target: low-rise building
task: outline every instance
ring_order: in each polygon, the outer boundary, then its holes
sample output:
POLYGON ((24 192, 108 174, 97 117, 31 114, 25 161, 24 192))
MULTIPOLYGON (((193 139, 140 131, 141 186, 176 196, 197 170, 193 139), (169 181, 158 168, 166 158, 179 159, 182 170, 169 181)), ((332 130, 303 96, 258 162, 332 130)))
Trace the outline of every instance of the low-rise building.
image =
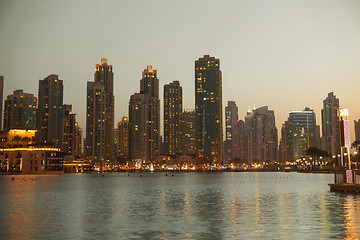
POLYGON ((64 155, 59 149, 55 148, 39 148, 28 147, 24 148, 4 148, 0 149, 0 170, 4 172, 10 172, 26 174, 58 174, 63 173, 63 169, 64 155))

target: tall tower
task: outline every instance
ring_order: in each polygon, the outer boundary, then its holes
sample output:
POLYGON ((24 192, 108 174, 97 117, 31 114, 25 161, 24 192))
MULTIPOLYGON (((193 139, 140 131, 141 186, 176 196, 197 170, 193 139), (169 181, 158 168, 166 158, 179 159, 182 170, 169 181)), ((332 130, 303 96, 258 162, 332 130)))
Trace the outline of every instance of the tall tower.
POLYGON ((179 81, 175 81, 171 83, 164 85, 164 117, 163 122, 164 120, 164 150, 165 154, 169 154, 174 155, 181 153, 181 144, 182 132, 181 128, 182 122, 181 124, 182 118, 182 88, 180 85, 179 81))
POLYGON ((78 135, 79 133, 78 124, 76 120, 76 114, 72 113, 72 105, 63 105, 63 136, 62 151, 70 155, 74 155, 75 156, 79 155, 78 146, 78 135))
POLYGON ((226 133, 226 137, 225 156, 225 160, 227 163, 231 161, 235 156, 236 155, 235 151, 236 143, 235 139, 236 125, 238 121, 238 107, 237 107, 235 102, 233 101, 228 101, 228 106, 225 107, 225 115, 226 133))
POLYGON ((159 88, 159 81, 157 77, 157 71, 152 69, 152 65, 148 65, 146 69, 142 73, 142 78, 140 81, 140 93, 136 93, 131 96, 129 103, 129 141, 130 159, 134 161, 146 161, 154 160, 159 155, 160 141, 160 111, 159 88))
POLYGON ((355 141, 360 141, 360 118, 358 121, 354 120, 355 134, 355 141))
POLYGON ((322 120, 322 148, 326 151, 333 156, 340 154, 339 130, 339 118, 338 114, 339 104, 339 99, 335 96, 333 92, 329 92, 327 98, 323 102, 323 108, 321 112, 322 120))
POLYGON ((114 99, 113 90, 114 86, 112 66, 107 64, 107 58, 101 58, 101 64, 96 64, 96 70, 94 76, 94 82, 99 83, 104 86, 105 100, 105 117, 104 142, 101 144, 104 144, 104 156, 106 159, 110 159, 113 157, 114 149, 114 137, 113 133, 114 127, 114 99))
POLYGON ((37 132, 39 140, 46 142, 50 142, 54 143, 56 147, 61 148, 62 144, 63 124, 63 113, 62 109, 63 103, 63 80, 59 80, 58 75, 52 74, 47 77, 43 80, 39 80, 38 104, 37 125, 37 132))
POLYGON ((263 161, 272 162, 277 160, 278 150, 278 138, 277 129, 275 125, 275 116, 273 110, 269 110, 267 106, 264 106, 259 108, 251 110, 253 111, 248 113, 248 114, 245 118, 245 126, 248 144, 247 145, 248 149, 247 150, 248 157, 246 158, 251 162, 261 162, 263 161))
POLYGON ((209 163, 215 163, 219 164, 222 163, 222 145, 223 139, 222 130, 222 77, 220 69, 220 60, 205 54, 204 57, 195 61, 195 101, 196 123, 196 152, 197 158, 200 162, 209 163))
POLYGON ((195 124, 196 120, 195 115, 195 111, 191 110, 193 111, 184 111, 182 114, 182 128, 181 126, 182 132, 182 138, 181 143, 182 145, 181 150, 183 154, 192 155, 196 154, 195 147, 196 143, 195 138, 196 140, 195 129, 195 124))
POLYGON ((283 126, 281 137, 281 147, 282 155, 282 160, 289 161, 294 161, 297 159, 304 157, 305 153, 308 148, 313 147, 320 148, 319 126, 316 123, 316 116, 314 111, 307 107, 302 111, 290 111, 288 120, 283 126))
POLYGON ((97 82, 87 82, 87 100, 86 135, 86 146, 85 150, 86 156, 91 157, 92 160, 96 162, 100 162, 104 160, 105 156, 105 144, 104 146, 105 138, 105 92, 104 87, 101 83, 97 82))
POLYGON ((3 118, 2 120, 3 114, 2 116, 3 110, 3 97, 4 81, 4 77, 2 76, 0 76, 0 132, 3 128, 2 126, 3 118))
POLYGON ((13 94, 7 96, 4 106, 4 131, 8 131, 12 129, 36 129, 36 122, 37 102, 37 98, 33 94, 27 93, 23 93, 23 90, 20 89, 13 92, 13 94))
POLYGON ((129 122, 127 117, 123 117, 121 121, 118 124, 118 137, 117 135, 118 141, 118 153, 127 158, 128 158, 129 154, 129 122))

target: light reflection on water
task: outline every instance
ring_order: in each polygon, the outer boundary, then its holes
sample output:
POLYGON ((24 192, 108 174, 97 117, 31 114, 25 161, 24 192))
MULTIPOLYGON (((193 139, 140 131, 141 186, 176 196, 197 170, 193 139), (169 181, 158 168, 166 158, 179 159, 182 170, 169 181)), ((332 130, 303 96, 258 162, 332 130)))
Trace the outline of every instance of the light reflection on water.
POLYGON ((269 239, 355 239, 359 237, 360 196, 353 194, 331 193, 327 184, 333 181, 333 175, 282 173, 175 173, 167 176, 163 173, 141 174, 113 173, 115 174, 88 174, 49 176, 15 176, 12 182, 12 176, 0 176, 0 233, 1 239, 122 239, 240 239, 254 238, 269 239))

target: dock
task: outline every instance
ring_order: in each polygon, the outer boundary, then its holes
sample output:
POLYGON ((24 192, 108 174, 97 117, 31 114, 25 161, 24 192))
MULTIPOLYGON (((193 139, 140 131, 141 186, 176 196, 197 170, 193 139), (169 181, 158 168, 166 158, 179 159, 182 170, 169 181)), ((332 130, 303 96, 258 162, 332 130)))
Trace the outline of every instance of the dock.
POLYGON ((334 183, 331 183, 327 185, 330 186, 330 191, 335 192, 346 192, 359 193, 360 191, 360 170, 338 170, 334 172, 334 183))
POLYGON ((343 192, 345 193, 349 192, 358 193, 360 192, 360 183, 334 183, 332 184, 328 184, 330 187, 330 191, 334 192, 343 192))

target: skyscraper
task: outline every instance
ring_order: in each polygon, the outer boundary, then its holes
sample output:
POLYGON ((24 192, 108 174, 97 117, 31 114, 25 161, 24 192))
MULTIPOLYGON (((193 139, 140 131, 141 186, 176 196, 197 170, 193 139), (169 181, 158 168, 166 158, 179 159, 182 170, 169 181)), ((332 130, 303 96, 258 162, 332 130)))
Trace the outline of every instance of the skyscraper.
POLYGON ((182 146, 181 148, 182 154, 191 155, 195 154, 196 153, 195 148, 195 142, 196 144, 195 137, 195 124, 196 120, 195 113, 194 111, 184 111, 182 114, 182 120, 181 124, 182 134, 182 138, 181 142, 182 146))
POLYGON ((288 120, 283 126, 281 143, 280 143, 282 154, 282 158, 286 161, 294 161, 297 159, 304 157, 305 153, 308 148, 313 147, 320 148, 320 129, 318 125, 316 125, 316 116, 314 111, 307 107, 302 111, 290 111, 288 120), (292 155, 291 157, 290 152, 292 155))
POLYGON ((195 101, 196 123, 196 153, 198 161, 205 163, 222 163, 223 154, 222 141, 223 143, 222 126, 222 78, 220 68, 220 60, 205 54, 204 57, 195 61, 195 101))
POLYGON ((251 162, 261 162, 263 161, 272 162, 277 160, 278 146, 278 136, 277 129, 275 125, 275 116, 273 110, 269 110, 267 106, 264 106, 248 112, 247 116, 245 118, 245 126, 248 144, 247 145, 247 159, 251 162))
POLYGON ((182 114, 182 88, 180 85, 179 81, 175 81, 171 83, 164 85, 164 113, 163 117, 164 125, 164 153, 174 155, 181 153, 181 148, 182 132, 181 128, 182 114))
POLYGON ((104 85, 98 82, 87 82, 87 106, 86 129, 86 148, 85 150, 86 156, 90 157, 93 161, 100 162, 104 160, 105 156, 105 119, 105 94, 104 85))
POLYGON ((323 108, 321 112, 322 120, 322 149, 326 151, 330 154, 334 156, 340 154, 339 130, 339 119, 338 115, 339 103, 339 99, 335 96, 333 92, 329 92, 327 98, 323 102, 323 108))
MULTIPOLYGON (((77 156, 79 155, 79 136, 78 137, 79 131, 78 124, 76 120, 76 114, 72 113, 72 105, 63 105, 63 136, 62 151, 66 153, 67 154, 77 156)), ((81 145, 80 148, 81 150, 81 145)))
POLYGON ((147 161, 154 160, 159 155, 160 141, 160 111, 159 88, 159 81, 157 77, 157 71, 152 69, 152 65, 148 65, 146 69, 142 73, 142 78, 140 81, 140 93, 135 93, 130 97, 129 106, 129 149, 130 159, 134 161, 147 161))
POLYGON ((358 121, 354 120, 355 134, 355 141, 360 141, 360 118, 358 121))
POLYGON ((231 161, 235 156, 236 155, 235 151, 236 143, 235 139, 236 125, 238 122, 238 107, 237 107, 235 102, 233 101, 228 101, 228 106, 225 107, 225 124, 226 129, 225 156, 225 160, 227 163, 231 161))
POLYGON ((107 159, 112 159, 114 152, 114 137, 113 133, 114 127, 114 97, 113 93, 114 83, 113 75, 112 66, 107 64, 107 58, 101 58, 101 64, 96 64, 96 70, 94 76, 94 82, 99 83, 104 86, 105 100, 105 114, 104 137, 104 142, 101 144, 104 144, 104 157, 107 159))
POLYGON ((43 80, 39 80, 38 101, 37 124, 37 135, 40 141, 49 142, 54 143, 56 147, 61 148, 62 144, 63 124, 63 113, 62 109, 63 103, 63 80, 59 80, 58 75, 52 74, 43 80))
POLYGON ((127 158, 128 158, 129 154, 129 122, 127 117, 123 117, 121 121, 118 124, 118 153, 123 156, 127 158))
POLYGON ((15 90, 12 95, 8 95, 5 101, 4 112, 4 131, 8 131, 11 129, 36 129, 36 122, 37 102, 37 98, 33 94, 27 93, 23 93, 23 90, 15 90))
POLYGON ((290 162, 294 161, 293 144, 293 140, 292 133, 291 133, 289 121, 285 121, 282 125, 280 142, 279 147, 279 160, 284 163, 286 162, 290 162))
POLYGON ((3 128, 2 125, 3 121, 2 116, 3 118, 2 112, 3 114, 3 97, 4 81, 4 77, 2 76, 0 76, 0 132, 3 128))
POLYGON ((245 129, 245 122, 242 120, 240 120, 235 124, 232 139, 233 146, 232 151, 232 159, 238 158, 236 159, 246 160, 247 158, 247 141, 245 129))

